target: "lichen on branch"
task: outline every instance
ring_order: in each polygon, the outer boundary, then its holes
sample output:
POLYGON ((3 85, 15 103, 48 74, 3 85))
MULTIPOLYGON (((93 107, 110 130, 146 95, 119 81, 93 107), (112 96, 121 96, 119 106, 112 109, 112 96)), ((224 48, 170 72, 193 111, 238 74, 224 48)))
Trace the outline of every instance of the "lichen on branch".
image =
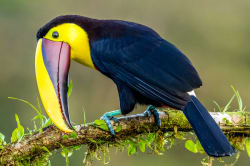
MULTIPOLYGON (((120 144, 120 143, 143 134, 154 133, 162 133, 171 132, 175 133, 182 132, 190 132, 193 130, 182 112, 177 110, 168 109, 159 111, 162 124, 161 128, 158 128, 154 121, 154 117, 145 117, 144 114, 139 114, 127 116, 119 117, 120 124, 112 122, 117 135, 113 136, 106 130, 101 121, 96 121, 88 124, 75 126, 75 132, 68 134, 62 132, 54 126, 47 127, 41 132, 33 133, 24 137, 17 142, 4 145, 1 147, 0 156, 0 165, 14 165, 18 163, 24 163, 41 162, 41 165, 46 165, 48 161, 52 151, 66 147, 76 147, 84 144, 93 150, 97 145, 114 144, 120 144)), ((234 137, 238 139, 238 135, 246 137, 250 136, 250 113, 230 112, 225 113, 211 112, 210 113, 222 130, 233 140, 234 137)), ((147 142, 139 144, 140 150, 143 151, 147 142)), ((130 153, 134 153, 134 148, 132 143, 131 145, 130 153)), ((161 149, 163 147, 157 147, 161 149)))

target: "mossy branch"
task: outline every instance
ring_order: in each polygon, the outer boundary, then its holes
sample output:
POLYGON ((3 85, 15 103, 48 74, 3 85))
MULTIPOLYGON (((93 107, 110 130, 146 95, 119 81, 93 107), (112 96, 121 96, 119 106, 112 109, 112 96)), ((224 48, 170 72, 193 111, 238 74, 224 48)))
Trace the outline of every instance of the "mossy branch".
MULTIPOLYGON (((28 136, 26 136, 19 142, 4 145, 0 153, 0 165, 15 165, 20 162, 25 163, 32 162, 37 159, 46 161, 50 155, 50 152, 60 148, 86 144, 90 146, 93 145, 93 140, 102 144, 109 143, 115 143, 128 138, 136 136, 143 133, 160 131, 164 132, 171 131, 178 132, 176 131, 188 132, 193 130, 184 115, 181 111, 173 110, 164 110, 160 111, 160 115, 162 123, 162 127, 158 128, 155 124, 153 116, 149 117, 146 117, 142 114, 131 115, 118 118, 120 122, 119 128, 122 129, 118 132, 117 132, 115 137, 111 136, 109 132, 103 130, 96 126, 95 123, 89 123, 85 125, 80 125, 76 126, 76 131, 75 135, 63 133, 54 126, 50 126, 45 129, 42 134, 38 132, 28 136)), ((250 136, 250 113, 229 112, 225 113, 211 112, 212 117, 214 118, 224 132, 228 134, 250 136)), ((114 129, 118 128, 118 124, 114 124, 114 129)))

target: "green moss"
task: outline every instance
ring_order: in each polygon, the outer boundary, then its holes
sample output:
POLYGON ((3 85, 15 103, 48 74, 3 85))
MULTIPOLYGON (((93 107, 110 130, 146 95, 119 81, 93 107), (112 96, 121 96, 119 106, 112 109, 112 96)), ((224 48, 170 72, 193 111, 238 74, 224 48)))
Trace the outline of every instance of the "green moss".
POLYGON ((169 126, 167 127, 172 129, 175 125, 176 126, 179 128, 191 128, 190 123, 189 125, 188 121, 182 111, 175 110, 169 109, 163 109, 162 111, 166 112, 166 114, 167 114, 169 118, 166 120, 162 121, 163 126, 169 126))
MULTIPOLYGON (((48 164, 49 158, 51 155, 51 153, 41 153, 41 154, 36 156, 32 158, 24 156, 20 156, 16 158, 13 159, 13 163, 10 164, 21 166, 25 166, 29 165, 34 166, 46 166, 48 164)), ((3 163, 3 165, 7 164, 5 162, 1 162, 1 166, 3 163)))
MULTIPOLYGON (((141 126, 138 128, 134 128, 130 129, 134 132, 136 131, 142 133, 142 134, 136 136, 130 137, 126 135, 121 126, 116 126, 115 130, 118 136, 114 138, 108 134, 104 134, 101 139, 96 139, 88 138, 87 144, 88 148, 87 156, 88 160, 92 160, 94 158, 100 160, 102 159, 105 165, 110 160, 109 149, 113 147, 117 149, 122 151, 127 148, 128 155, 136 154, 139 150, 142 152, 151 152, 160 155, 166 150, 172 148, 175 143, 175 140, 178 139, 185 140, 185 133, 178 130, 183 129, 189 130, 191 127, 182 111, 167 109, 163 110, 168 115, 168 119, 162 121, 162 127, 168 126, 165 131, 169 132, 163 133, 156 125, 152 126, 141 126)), ((46 165, 49 161, 49 157, 53 154, 45 147, 35 147, 31 150, 39 155, 33 158, 25 157, 27 156, 19 156, 18 158, 14 158, 11 164, 20 165, 46 165)), ((235 134, 226 135, 237 150, 244 150, 244 146, 246 141, 244 136, 238 136, 235 134)), ((239 116, 241 121, 244 120, 249 124, 250 122, 249 114, 240 112, 235 113, 227 112, 230 115, 239 116)), ((107 131, 107 124, 102 120, 96 120, 93 125, 107 131)), ((63 154, 65 155, 67 151, 67 157, 69 152, 71 153, 75 150, 80 149, 81 145, 65 148, 67 149, 63 154)), ((63 136, 63 140, 70 139, 77 139, 77 135, 74 131, 72 134, 68 134, 63 136)), ((202 152, 201 147, 196 141, 196 144, 191 144, 196 146, 196 151, 202 152)), ((132 120, 130 126, 138 126, 138 122, 132 120)), ((6 161, 0 161, 0 165, 7 165, 6 161)), ((50 139, 56 139, 53 135, 50 139)), ((4 140, 5 139, 0 139, 3 143, 4 140)), ((229 122, 227 125, 231 125, 229 122)), ((0 138, 2 138, 1 134, 0 138)))

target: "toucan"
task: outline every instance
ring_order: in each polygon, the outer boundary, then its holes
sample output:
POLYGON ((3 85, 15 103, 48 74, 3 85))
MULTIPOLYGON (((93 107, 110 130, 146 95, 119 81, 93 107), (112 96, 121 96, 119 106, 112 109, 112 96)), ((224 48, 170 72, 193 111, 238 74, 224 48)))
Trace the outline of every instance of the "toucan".
POLYGON ((157 124, 160 128, 161 122, 156 107, 169 107, 182 110, 187 118, 205 151, 209 156, 220 157, 233 155, 236 151, 227 139, 222 131, 211 116, 206 109, 197 98, 193 90, 201 86, 202 82, 196 70, 189 59, 177 48, 152 29, 144 25, 132 22, 119 20, 106 20, 94 19, 77 15, 63 15, 53 19, 39 29, 36 36, 37 40, 37 44, 35 60, 35 70, 38 88, 43 105, 48 115, 56 126, 61 130, 65 132, 71 132, 74 130, 70 121, 68 110, 68 89, 70 61, 74 60, 84 65, 100 72, 112 80, 116 84, 120 101, 120 109, 118 110, 105 113, 101 118, 106 122, 112 135, 116 135, 110 122, 111 119, 118 120, 113 116, 120 115, 125 115, 133 111, 136 104, 147 105, 149 106, 145 112, 145 116, 154 115, 157 124))

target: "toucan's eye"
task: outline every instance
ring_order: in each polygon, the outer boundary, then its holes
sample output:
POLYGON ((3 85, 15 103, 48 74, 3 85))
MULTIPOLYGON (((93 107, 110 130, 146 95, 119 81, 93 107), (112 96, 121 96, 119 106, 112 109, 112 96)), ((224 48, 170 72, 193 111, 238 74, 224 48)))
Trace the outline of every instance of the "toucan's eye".
POLYGON ((58 38, 59 37, 59 33, 56 31, 55 30, 52 34, 53 39, 54 38, 58 38))

